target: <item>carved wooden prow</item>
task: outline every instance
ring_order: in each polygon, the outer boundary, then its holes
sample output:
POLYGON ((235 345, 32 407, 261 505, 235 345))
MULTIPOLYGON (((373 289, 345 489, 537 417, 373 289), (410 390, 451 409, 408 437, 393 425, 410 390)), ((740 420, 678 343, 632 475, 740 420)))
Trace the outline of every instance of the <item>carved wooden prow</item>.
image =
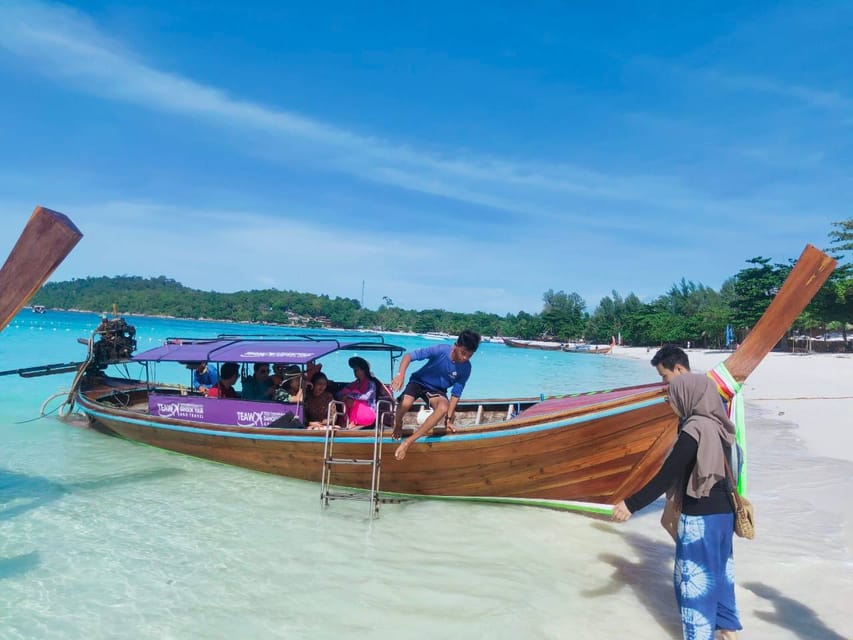
POLYGON ((779 341, 826 281, 836 266, 836 261, 811 245, 806 245, 803 252, 769 306, 738 349, 725 360, 725 366, 735 379, 741 382, 747 378, 769 352, 779 341))
POLYGON ((43 207, 37 206, 0 272, 0 332, 48 278, 79 241, 82 234, 69 218, 62 214, 43 207))

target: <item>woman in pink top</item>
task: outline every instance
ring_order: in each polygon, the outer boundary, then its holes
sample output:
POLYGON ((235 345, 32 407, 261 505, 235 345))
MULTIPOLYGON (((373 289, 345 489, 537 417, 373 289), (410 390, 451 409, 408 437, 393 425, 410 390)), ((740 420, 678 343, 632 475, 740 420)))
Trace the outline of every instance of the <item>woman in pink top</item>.
POLYGON ((348 364, 354 370, 355 380, 337 392, 336 399, 345 403, 346 408, 347 422, 347 429, 356 429, 374 425, 376 418, 376 412, 377 385, 370 371, 369 363, 358 355, 349 359, 348 364))

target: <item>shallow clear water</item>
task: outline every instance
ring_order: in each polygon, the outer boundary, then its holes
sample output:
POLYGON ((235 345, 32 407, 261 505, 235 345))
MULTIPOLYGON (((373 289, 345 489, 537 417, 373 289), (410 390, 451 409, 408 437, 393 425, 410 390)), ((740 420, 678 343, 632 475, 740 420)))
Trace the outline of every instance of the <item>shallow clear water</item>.
MULTIPOLYGON (((229 467, 107 437, 76 424, 49 418, 33 421, 43 400, 72 380, 66 375, 27 380, 5 376, 0 397, 0 630, 2 638, 622 638, 680 637, 670 582, 672 549, 651 510, 621 527, 573 514, 523 507, 419 501, 382 506, 380 519, 369 521, 365 502, 338 502, 321 509, 318 485, 229 467)), ((465 396, 496 396, 562 393, 655 381, 649 364, 598 356, 515 350, 485 343, 472 361, 475 370, 465 396)), ((74 340, 86 336, 99 319, 89 314, 23 312, 0 336, 0 369, 80 359, 85 349, 74 340)), ((746 578, 783 555, 793 570, 818 570, 806 547, 790 546, 800 532, 786 532, 782 521, 777 537, 752 547, 754 565, 745 562, 746 578)), ((156 346, 165 336, 235 331, 234 325, 134 318, 141 349, 156 346)), ((771 470, 809 464, 811 482, 837 477, 837 467, 817 468, 790 445, 777 455, 769 445, 752 456, 771 470)), ((791 625, 752 619, 752 638, 834 637, 793 633, 791 625)), ((388 336, 388 341, 410 348, 433 343, 419 338, 388 336)), ((742 590, 747 607, 760 606, 768 594, 742 590)), ((838 553, 823 560, 833 567, 847 557, 838 553)), ((772 433, 759 431, 752 437, 772 443, 772 433)), ((762 474, 752 475, 761 502, 762 474)), ((774 480, 763 501, 771 500, 778 481, 774 480)), ((764 511, 768 529, 773 507, 764 511)))

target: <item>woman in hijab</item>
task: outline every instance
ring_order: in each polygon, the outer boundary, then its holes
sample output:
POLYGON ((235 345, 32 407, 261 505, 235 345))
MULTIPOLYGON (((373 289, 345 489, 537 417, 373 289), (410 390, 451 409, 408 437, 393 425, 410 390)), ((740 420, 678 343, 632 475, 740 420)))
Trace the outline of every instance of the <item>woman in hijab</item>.
POLYGON ((374 425, 376 418, 377 382, 371 373, 369 364, 365 359, 355 355, 349 359, 348 364, 353 369, 355 380, 340 390, 336 396, 337 400, 344 402, 346 407, 347 429, 356 429, 374 425))
POLYGON ((674 378, 668 385, 668 403, 681 420, 681 428, 676 443, 657 474, 643 488, 614 507, 612 519, 621 523, 666 491, 668 504, 680 512, 677 523, 674 583, 676 598, 681 614, 684 639, 713 638, 716 630, 723 640, 734 640, 737 636, 736 631, 742 629, 735 601, 732 544, 734 524, 733 508, 730 501, 724 459, 734 441, 734 426, 727 416, 714 383, 706 375, 685 373, 674 378))

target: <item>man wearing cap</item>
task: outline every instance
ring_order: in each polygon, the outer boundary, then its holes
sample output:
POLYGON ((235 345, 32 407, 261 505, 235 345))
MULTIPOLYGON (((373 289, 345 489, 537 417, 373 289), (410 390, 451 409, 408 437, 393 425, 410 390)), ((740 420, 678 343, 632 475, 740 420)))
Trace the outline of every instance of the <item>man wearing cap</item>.
POLYGON ((399 400, 392 437, 399 440, 402 436, 402 419, 417 398, 422 398, 433 411, 423 424, 396 449, 395 457, 398 461, 404 459, 409 446, 443 420, 449 432, 454 431, 453 420, 456 406, 471 372, 471 365, 469 361, 478 348, 481 338, 479 334, 470 330, 464 330, 453 345, 441 344, 415 350, 403 356, 398 374, 391 381, 391 388, 396 391, 402 388, 407 368, 411 361, 427 359, 427 363, 412 375, 399 400), (447 390, 451 387, 451 397, 448 402, 447 390))
POLYGON ((279 402, 289 403, 294 402, 301 402, 303 397, 302 391, 302 371, 299 365, 293 364, 287 365, 277 363, 274 367, 275 374, 271 377, 274 390, 274 399, 279 402))

